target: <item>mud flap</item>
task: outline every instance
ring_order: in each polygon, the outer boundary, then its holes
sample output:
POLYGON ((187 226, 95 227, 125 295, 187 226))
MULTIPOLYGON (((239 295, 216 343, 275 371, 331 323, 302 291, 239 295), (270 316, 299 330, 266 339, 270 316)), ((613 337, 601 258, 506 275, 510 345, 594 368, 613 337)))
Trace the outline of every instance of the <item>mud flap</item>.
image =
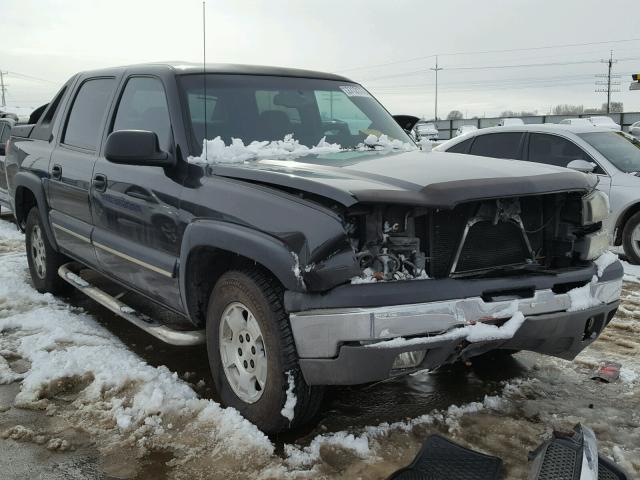
POLYGON ((427 438, 418 454, 410 465, 397 471, 390 476, 388 480, 492 480, 501 478, 502 459, 470 450, 454 443, 438 435, 432 435, 427 438))
POLYGON ((596 437, 592 430, 581 425, 576 425, 573 432, 569 434, 554 431, 552 439, 544 443, 528 456, 532 462, 529 474, 529 480, 627 480, 628 476, 610 460, 598 456, 596 437))

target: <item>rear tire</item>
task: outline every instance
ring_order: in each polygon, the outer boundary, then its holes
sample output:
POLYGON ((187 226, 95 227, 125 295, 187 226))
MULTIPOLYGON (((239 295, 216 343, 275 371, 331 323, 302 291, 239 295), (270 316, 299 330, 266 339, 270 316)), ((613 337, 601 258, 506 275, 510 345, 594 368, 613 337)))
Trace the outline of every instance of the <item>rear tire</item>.
POLYGON ((41 293, 51 293, 57 295, 67 292, 72 288, 69 284, 58 276, 58 268, 71 260, 54 250, 48 238, 42 223, 40 215, 37 207, 33 207, 28 214, 25 228, 26 240, 26 251, 29 268, 33 284, 37 291, 41 293))
POLYGON ((214 288, 209 301, 206 330, 209 361, 214 382, 223 404, 237 409, 241 414, 264 432, 270 434, 307 424, 317 412, 323 396, 323 387, 308 387, 302 375, 288 318, 282 302, 283 291, 278 281, 267 273, 257 268, 229 271, 221 276, 214 288), (290 387, 292 381, 296 403, 293 409, 293 419, 286 418, 281 412, 287 400, 287 391, 290 387))
POLYGON ((627 221, 624 227, 622 241, 625 254, 631 263, 636 265, 640 265, 640 212, 637 212, 627 221))

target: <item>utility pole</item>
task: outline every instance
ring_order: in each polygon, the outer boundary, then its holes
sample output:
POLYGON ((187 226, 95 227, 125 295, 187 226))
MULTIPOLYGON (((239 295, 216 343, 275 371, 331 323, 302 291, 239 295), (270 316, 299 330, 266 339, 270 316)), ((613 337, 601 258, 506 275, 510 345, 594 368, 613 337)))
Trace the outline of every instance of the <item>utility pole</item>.
POLYGON ((5 97, 6 87, 4 83, 4 75, 8 74, 8 72, 2 72, 0 69, 0 90, 2 102, 2 107, 6 106, 6 101, 5 97))
POLYGON ((438 121, 438 71, 442 70, 443 68, 438 66, 438 56, 436 56, 435 67, 430 69, 431 70, 435 72, 435 113, 434 120, 438 121))
POLYGON ((605 59, 601 60, 602 63, 606 63, 608 66, 608 70, 607 74, 599 74, 595 77, 602 78, 606 78, 606 81, 596 81, 596 86, 602 86, 607 88, 598 88, 594 92, 607 93, 607 101, 606 106, 607 114, 611 114, 611 93, 621 91, 618 89, 612 89, 612 86, 619 86, 620 82, 616 80, 612 82, 612 79, 616 79, 621 77, 618 75, 612 75, 612 69, 613 65, 618 61, 613 59, 613 50, 611 50, 609 59, 605 59))

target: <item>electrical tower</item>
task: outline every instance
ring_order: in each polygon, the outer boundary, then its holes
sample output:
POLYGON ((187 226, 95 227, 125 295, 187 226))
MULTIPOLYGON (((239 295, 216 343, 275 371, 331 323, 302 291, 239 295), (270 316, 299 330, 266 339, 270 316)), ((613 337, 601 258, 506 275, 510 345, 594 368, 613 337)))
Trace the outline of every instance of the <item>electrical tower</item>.
POLYGON ((595 77, 607 79, 606 80, 596 81, 596 85, 598 88, 594 92, 607 93, 607 99, 606 106, 607 114, 611 114, 611 93, 620 92, 620 89, 611 87, 616 87, 620 86, 619 75, 612 75, 612 66, 618 61, 613 59, 613 51, 611 49, 610 58, 601 60, 602 63, 606 63, 608 66, 608 72, 605 74, 599 74, 595 77))
POLYGON ((0 69, 0 93, 2 103, 1 106, 6 106, 5 91, 6 93, 6 86, 4 82, 4 75, 8 75, 8 72, 2 72, 0 69))
POLYGON ((435 111, 434 120, 437 121, 438 119, 438 72, 444 68, 438 66, 438 56, 436 56, 435 67, 429 69, 435 72, 435 111))

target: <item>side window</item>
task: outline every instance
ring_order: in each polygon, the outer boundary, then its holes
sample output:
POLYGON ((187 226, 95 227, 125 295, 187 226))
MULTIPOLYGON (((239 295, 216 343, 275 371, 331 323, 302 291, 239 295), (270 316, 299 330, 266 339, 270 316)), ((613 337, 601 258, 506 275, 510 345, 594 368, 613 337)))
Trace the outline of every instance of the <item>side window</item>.
POLYGON ((470 152, 473 155, 483 156, 506 159, 520 159, 520 147, 523 134, 515 132, 504 133, 500 133, 481 135, 476 136, 470 152))
POLYGON ((128 80, 118 106, 113 125, 112 131, 125 130, 145 130, 154 132, 158 137, 160 147, 164 150, 168 150, 171 142, 171 123, 164 89, 160 80, 148 77, 135 77, 128 80))
POLYGON ((54 120, 60 110, 60 104, 62 99, 67 91, 67 87, 65 86, 60 91, 46 109, 44 114, 40 119, 33 131, 32 138, 48 141, 51 134, 54 120))
POLYGON ((447 150, 447 152, 456 153, 468 153, 469 149, 470 146, 474 139, 475 138, 470 138, 453 146, 447 150))
POLYGON ((572 142, 564 138, 555 135, 541 134, 531 134, 529 138, 528 160, 534 162, 548 164, 562 167, 566 167, 568 163, 574 160, 580 159, 588 161, 592 161, 589 155, 572 142))
POLYGON ((64 144, 92 150, 96 149, 101 133, 101 126, 114 91, 115 81, 112 77, 88 80, 82 84, 77 94, 68 118, 63 140, 64 144))

